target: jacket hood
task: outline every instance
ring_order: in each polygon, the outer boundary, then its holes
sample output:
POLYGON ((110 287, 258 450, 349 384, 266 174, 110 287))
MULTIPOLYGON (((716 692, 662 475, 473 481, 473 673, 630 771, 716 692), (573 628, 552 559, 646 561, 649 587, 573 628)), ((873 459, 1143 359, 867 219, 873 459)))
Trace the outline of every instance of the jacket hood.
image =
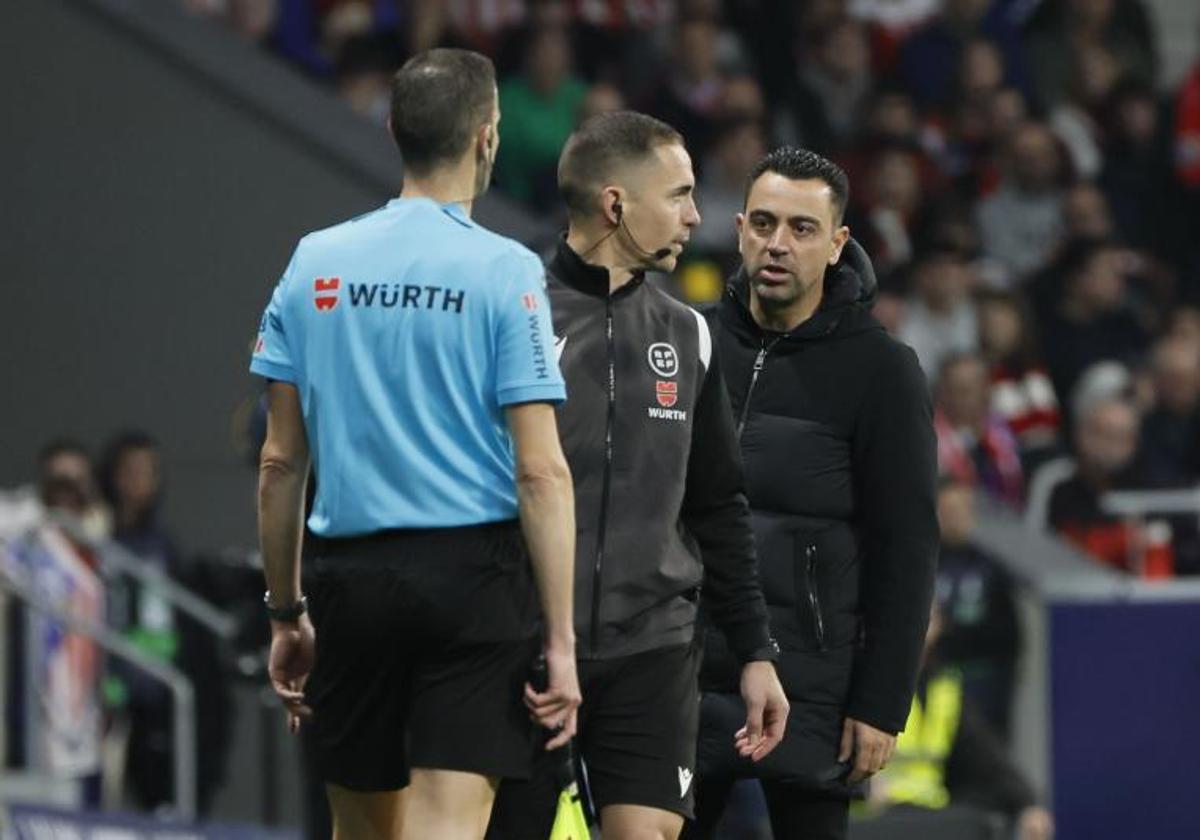
MULTIPOLYGON (((825 272, 823 299, 814 315, 787 334, 786 339, 804 341, 857 333, 882 328, 869 314, 878 294, 878 283, 872 263, 864 248, 854 238, 850 238, 844 247, 839 261, 825 272)), ((743 265, 730 281, 722 307, 731 306, 737 310, 741 320, 758 333, 763 331, 752 318, 749 303, 749 279, 743 265)))

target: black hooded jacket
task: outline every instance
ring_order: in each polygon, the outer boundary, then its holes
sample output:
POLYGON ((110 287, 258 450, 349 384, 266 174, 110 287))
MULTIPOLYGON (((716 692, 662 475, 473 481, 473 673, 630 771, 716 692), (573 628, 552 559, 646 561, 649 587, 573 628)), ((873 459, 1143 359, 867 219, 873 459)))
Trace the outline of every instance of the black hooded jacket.
MULTIPOLYGON (((891 338, 869 312, 875 296, 875 276, 864 250, 851 239, 837 265, 826 274, 823 302, 811 318, 785 335, 761 329, 750 314, 745 269, 733 278, 723 299, 709 315, 738 428, 764 592, 774 634, 783 650, 777 668, 793 706, 785 743, 767 759, 763 772, 805 779, 826 787, 839 776, 836 756, 844 715, 892 733, 902 730, 910 708, 932 598, 939 539, 935 502, 936 449, 928 387, 912 350, 891 338)), ((710 637, 703 679, 707 690, 734 692, 737 686, 720 639, 710 637)))
POLYGON ((773 659, 765 607, 757 576, 752 533, 728 401, 705 318, 647 283, 640 274, 610 295, 608 270, 585 262, 563 241, 547 268, 558 361, 568 388, 568 399, 558 410, 559 431, 574 480, 577 529, 575 591, 576 634, 580 659, 608 659, 693 641, 701 585, 715 623, 723 629, 740 660, 773 659))

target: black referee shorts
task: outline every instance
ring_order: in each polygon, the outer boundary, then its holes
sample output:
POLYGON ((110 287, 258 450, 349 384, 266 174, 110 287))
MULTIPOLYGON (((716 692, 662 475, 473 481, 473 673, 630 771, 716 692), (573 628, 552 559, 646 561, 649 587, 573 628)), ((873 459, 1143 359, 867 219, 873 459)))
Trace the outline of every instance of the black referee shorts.
POLYGON ((504 778, 525 778, 529 776, 534 732, 521 696, 534 656, 538 606, 527 553, 517 522, 507 522, 466 528, 392 531, 357 538, 317 540, 307 584, 317 644, 317 661, 304 693, 314 712, 310 734, 320 774, 325 782, 364 792, 395 790, 408 784, 410 767, 457 770, 504 778))
MULTIPOLYGON (((687 643, 609 660, 580 660, 578 664, 583 701, 579 714, 575 748, 585 765, 587 786, 598 812, 610 805, 639 805, 677 813, 689 819, 693 816, 695 767, 700 703, 698 676, 701 652, 699 643, 687 643)), ((558 793, 556 778, 565 756, 541 752, 531 781, 505 781, 500 787, 485 840, 543 840, 550 835, 558 793)))

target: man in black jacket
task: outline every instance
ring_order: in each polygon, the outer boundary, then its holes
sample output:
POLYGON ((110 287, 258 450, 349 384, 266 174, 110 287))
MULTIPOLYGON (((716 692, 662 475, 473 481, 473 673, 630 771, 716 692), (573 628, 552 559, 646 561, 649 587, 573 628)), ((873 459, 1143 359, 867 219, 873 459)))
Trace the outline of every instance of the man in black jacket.
POLYGON ((913 351, 889 337, 869 313, 876 289, 870 262, 841 222, 849 191, 845 172, 817 154, 785 147, 769 154, 751 172, 745 210, 736 219, 743 265, 714 313, 715 340, 730 393, 744 460, 764 594, 782 652, 777 666, 792 707, 791 722, 782 745, 758 766, 743 761, 724 744, 719 732, 741 714, 723 640, 710 633, 705 661, 697 820, 693 836, 710 836, 734 778, 755 776, 762 779, 776 837, 804 840, 846 837, 849 799, 856 785, 885 766, 909 712, 932 597, 938 542, 935 497, 936 454, 929 392, 913 351))
MULTIPOLYGON (((570 397, 558 414, 560 434, 575 483, 577 535, 575 591, 577 652, 584 698, 576 741, 606 838, 675 838, 692 811, 694 762, 699 721, 699 644, 693 636, 700 590, 737 663, 737 688, 749 711, 723 735, 730 749, 754 763, 766 757, 783 736, 788 705, 772 664, 776 654, 756 569, 750 518, 729 405, 708 326, 702 316, 645 282, 646 270, 670 271, 699 216, 692 198, 694 174, 680 134, 664 123, 636 112, 616 112, 589 119, 569 139, 560 160, 559 183, 568 207, 569 229, 547 269, 557 352, 570 397)), ((503 787, 493 815, 491 837, 528 838, 548 836, 555 798, 550 786, 536 782, 503 787)))

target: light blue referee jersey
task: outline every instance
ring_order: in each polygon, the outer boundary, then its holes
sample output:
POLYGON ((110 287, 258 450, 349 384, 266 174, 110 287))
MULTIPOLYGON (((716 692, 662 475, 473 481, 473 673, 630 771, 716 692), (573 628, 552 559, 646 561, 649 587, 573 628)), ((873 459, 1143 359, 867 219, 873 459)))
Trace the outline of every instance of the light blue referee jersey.
POLYGON ((376 211, 302 238, 262 318, 250 370, 265 377, 297 386, 317 479, 317 494, 308 527, 321 536, 340 537, 396 528, 464 526, 514 518, 518 515, 513 449, 503 410, 505 406, 532 401, 561 402, 566 394, 557 364, 542 262, 525 247, 475 225, 457 205, 441 206, 429 199, 397 199, 376 211))

